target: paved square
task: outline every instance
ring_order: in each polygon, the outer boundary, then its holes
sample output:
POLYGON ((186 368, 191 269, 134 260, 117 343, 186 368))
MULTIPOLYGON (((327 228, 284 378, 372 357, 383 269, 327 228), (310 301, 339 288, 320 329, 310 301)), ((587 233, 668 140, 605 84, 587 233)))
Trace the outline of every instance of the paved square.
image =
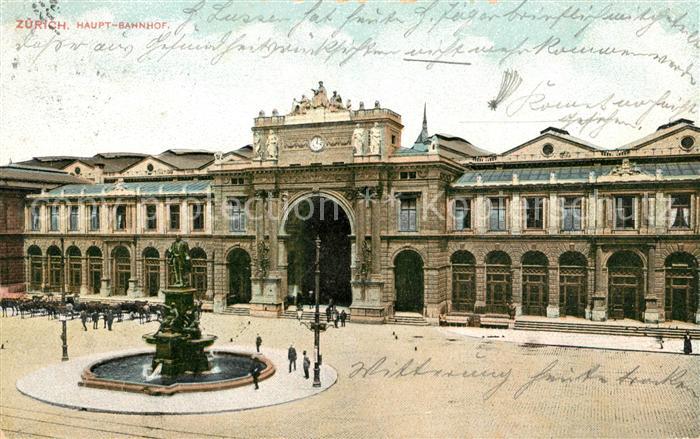
MULTIPOLYGON (((552 347, 529 347, 487 339, 475 339, 429 327, 353 325, 323 333, 321 345, 324 361, 338 371, 338 383, 319 395, 286 404, 247 411, 210 415, 160 416, 119 415, 83 412, 47 405, 20 394, 15 387, 16 380, 37 369, 60 362, 60 324, 42 317, 28 319, 0 318, 0 335, 5 348, 0 351, 0 424, 6 437, 56 437, 69 438, 134 437, 497 437, 577 437, 604 436, 627 437, 700 437, 700 362, 697 356, 552 347)), ((218 335, 220 341, 251 345, 257 332, 264 338, 262 348, 286 349, 292 341, 298 350, 312 351, 313 334, 296 321, 204 314, 202 322, 204 332, 218 335)), ((83 331, 78 320, 69 322, 69 351, 71 358, 103 352, 144 347, 141 335, 154 330, 157 324, 127 321, 117 324, 111 333, 104 329, 83 331)), ((287 373, 285 364, 277 365, 280 373, 287 373)))

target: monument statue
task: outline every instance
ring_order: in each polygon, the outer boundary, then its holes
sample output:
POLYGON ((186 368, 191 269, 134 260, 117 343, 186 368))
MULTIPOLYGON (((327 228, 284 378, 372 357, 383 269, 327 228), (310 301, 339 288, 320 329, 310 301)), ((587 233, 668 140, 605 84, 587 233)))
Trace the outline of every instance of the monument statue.
POLYGON ((254 141, 253 145, 254 159, 257 160, 262 160, 264 154, 261 134, 257 131, 255 131, 254 134, 254 141))
POLYGON ((319 81, 319 85, 318 89, 311 89, 314 93, 311 104, 312 108, 320 108, 318 107, 329 108, 329 102, 326 91, 325 87, 323 85, 323 81, 319 81))
POLYGON ((381 150, 383 142, 383 130, 376 121, 371 129, 370 133, 370 137, 369 154, 373 155, 377 155, 381 153, 381 150))
POLYGON ((271 160, 276 160, 278 156, 278 144, 279 140, 277 135, 274 130, 270 130, 267 138, 266 151, 266 159, 271 160))
POLYGON ((359 123, 357 123, 355 128, 353 132, 352 141, 354 155, 358 156, 363 154, 365 149, 365 130, 361 127, 359 123))
POLYGON ((311 104, 310 100, 305 96, 307 95, 302 95, 301 99, 298 101, 294 97, 293 104, 291 114, 293 115, 304 114, 311 108, 311 104))
POLYGON ((173 278, 171 282, 171 286, 176 287, 187 287, 189 282, 187 276, 190 270, 190 263, 189 248, 186 242, 182 240, 180 236, 177 236, 167 252, 168 263, 172 268, 173 278))
POLYGON ((265 240, 261 240, 258 244, 257 249, 257 256, 258 262, 257 273, 259 278, 266 278, 268 274, 270 265, 270 250, 269 246, 265 240))
POLYGON ((336 92, 338 91, 333 91, 333 94, 330 100, 330 106, 331 110, 342 110, 346 108, 344 108, 341 96, 336 92))
POLYGON ((372 262, 372 251, 369 243, 365 240, 362 247, 362 258, 360 268, 360 276, 363 281, 367 279, 369 274, 371 270, 372 262))

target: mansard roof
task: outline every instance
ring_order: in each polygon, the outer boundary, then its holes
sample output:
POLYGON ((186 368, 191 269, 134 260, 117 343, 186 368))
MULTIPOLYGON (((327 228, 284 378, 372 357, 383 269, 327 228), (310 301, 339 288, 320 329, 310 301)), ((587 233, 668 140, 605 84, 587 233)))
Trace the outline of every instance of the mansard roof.
POLYGON ((107 184, 72 184, 53 189, 43 196, 55 197, 64 196, 124 196, 135 195, 146 196, 169 195, 202 195, 210 192, 210 182, 206 180, 200 181, 200 180, 195 181, 142 182, 119 182, 107 184))
MULTIPOLYGON (((537 167, 502 169, 471 170, 464 173, 452 186, 457 187, 471 187, 477 185, 521 185, 551 183, 555 184, 595 182, 601 177, 621 175, 620 169, 624 167, 624 165, 604 165, 545 167, 537 167)), ((692 161, 690 162, 682 162, 630 164, 628 180, 634 180, 636 175, 638 180, 700 180, 700 161, 692 161)))
POLYGON ((0 186, 25 187, 48 184, 53 185, 76 183, 82 183, 84 180, 53 168, 49 168, 23 165, 19 164, 13 164, 6 166, 0 166, 0 186))

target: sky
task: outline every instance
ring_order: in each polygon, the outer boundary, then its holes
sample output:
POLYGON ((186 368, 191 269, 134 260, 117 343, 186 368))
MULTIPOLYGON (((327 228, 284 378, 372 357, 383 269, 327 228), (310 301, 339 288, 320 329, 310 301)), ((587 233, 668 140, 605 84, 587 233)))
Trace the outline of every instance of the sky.
POLYGON ((44 0, 44 6, 27 1, 0 2, 0 165, 45 155, 87 156, 108 151, 155 153, 174 148, 228 151, 252 142, 251 126, 259 111, 288 113, 294 98, 309 95, 319 80, 357 107, 361 100, 370 108, 376 101, 403 116, 403 146, 410 146, 421 129, 423 105, 427 105, 429 131, 461 136, 482 149, 500 152, 532 139, 548 126, 564 128, 572 135, 605 148, 617 147, 651 133, 660 125, 681 117, 696 120, 698 96, 698 5, 693 2, 604 2, 468 1, 464 2, 308 1, 88 1, 44 0), (62 29, 27 29, 46 17, 46 7, 62 29), (505 71, 513 78, 511 94, 501 90, 505 71), (152 29, 125 29, 122 23, 140 23, 152 29), (487 104, 500 94, 504 97, 493 110, 487 104))

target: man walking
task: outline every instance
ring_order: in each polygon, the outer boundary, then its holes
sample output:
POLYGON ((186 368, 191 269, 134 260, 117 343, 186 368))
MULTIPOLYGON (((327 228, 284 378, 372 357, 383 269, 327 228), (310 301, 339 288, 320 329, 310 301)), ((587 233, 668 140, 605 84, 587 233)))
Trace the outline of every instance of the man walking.
POLYGON ((338 328, 339 316, 338 310, 334 308, 333 313, 333 320, 335 328, 338 328))
POLYGON ((91 316, 92 318, 93 325, 93 329, 98 329, 99 315, 98 311, 96 310, 94 310, 91 316))
POLYGON ((347 314, 345 310, 342 310, 340 314, 341 327, 345 327, 345 323, 347 318, 347 314))
POLYGON ((304 375, 305 379, 309 379, 309 376, 310 360, 307 355, 307 351, 303 351, 303 367, 304 375))
POLYGON ((253 363, 250 370, 250 373, 253 379, 254 386, 255 390, 259 390, 258 380, 260 372, 260 371, 257 360, 256 361, 253 355, 253 363))
POLYGON ((80 313, 80 319, 82 323, 84 330, 87 331, 87 328, 86 323, 88 318, 87 313, 83 308, 80 313))
POLYGON ((688 330, 686 333, 684 337, 684 354, 689 355, 692 353, 692 339, 688 330))
POLYGON ((111 331, 112 329, 112 325, 114 320, 114 316, 112 311, 110 308, 105 315, 105 320, 107 324, 108 330, 111 331))
POLYGON ((296 365, 297 353, 295 349, 293 344, 291 344, 288 350, 289 369, 289 373, 293 372, 292 371, 292 367, 296 372, 296 365))
POLYGON ((260 352, 260 347, 262 343, 262 339, 260 335, 258 333, 255 341, 256 345, 256 350, 259 354, 260 352))

